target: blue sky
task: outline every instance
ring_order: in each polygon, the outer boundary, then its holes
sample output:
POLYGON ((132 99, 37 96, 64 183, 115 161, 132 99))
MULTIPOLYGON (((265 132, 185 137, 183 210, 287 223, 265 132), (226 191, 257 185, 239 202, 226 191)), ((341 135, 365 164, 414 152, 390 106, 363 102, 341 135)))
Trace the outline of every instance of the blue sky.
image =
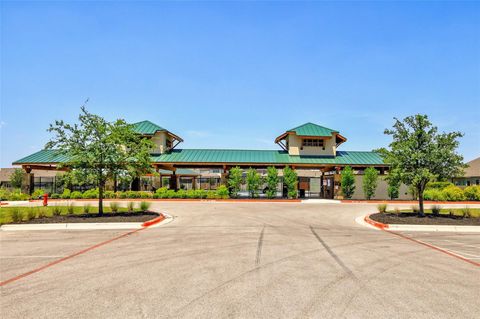
POLYGON ((306 122, 314 122, 340 131, 349 140, 340 147, 344 150, 371 150, 388 144, 389 139, 382 131, 393 124, 393 118, 419 113, 427 113, 441 131, 459 130, 465 133, 459 149, 467 161, 480 156, 480 3, 471 2, 192 2, 5 2, 1 4, 1 167, 7 167, 14 161, 42 148, 48 140, 47 126, 55 119, 74 121, 84 100, 89 98, 88 109, 112 120, 120 117, 132 122, 148 119, 185 138, 182 148, 227 148, 278 149, 272 140, 286 130, 306 122))

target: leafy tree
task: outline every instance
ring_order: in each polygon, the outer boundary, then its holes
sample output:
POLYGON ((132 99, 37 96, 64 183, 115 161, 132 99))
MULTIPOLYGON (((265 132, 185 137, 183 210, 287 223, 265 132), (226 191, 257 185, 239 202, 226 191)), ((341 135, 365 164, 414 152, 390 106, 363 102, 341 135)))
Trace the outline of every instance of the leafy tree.
POLYGON ((385 130, 385 134, 392 136, 393 140, 390 144, 388 149, 380 149, 379 151, 383 156, 386 162, 390 164, 392 168, 398 171, 401 181, 407 185, 411 186, 417 193, 419 204, 419 215, 424 217, 424 205, 423 201, 424 191, 428 182, 435 180, 444 180, 459 175, 464 167, 462 163, 463 157, 455 152, 459 144, 458 139, 464 135, 460 132, 438 133, 437 127, 433 126, 426 115, 417 114, 417 115, 407 117, 401 121, 396 118, 392 129, 385 130))
POLYGON ((247 172, 246 179, 247 185, 247 189, 250 195, 250 197, 255 198, 253 197, 258 197, 258 189, 260 185, 261 181, 261 177, 259 173, 254 169, 253 168, 249 168, 247 172))
POLYGON ((278 173, 277 169, 275 167, 271 166, 267 168, 267 174, 266 181, 267 187, 266 194, 268 198, 275 198, 277 193, 277 188, 279 180, 278 173))
POLYGON ((388 184, 387 191, 388 195, 391 200, 397 199, 399 196, 399 191, 401 183, 401 179, 399 173, 395 170, 390 170, 388 175, 386 178, 386 180, 388 184))
POLYGON ((352 168, 353 167, 347 166, 341 171, 341 187, 343 195, 345 198, 350 199, 353 195, 355 191, 355 183, 354 172, 352 168))
POLYGON ((364 171, 363 182, 363 189, 366 200, 370 200, 375 194, 378 182, 378 172, 375 168, 371 167, 369 167, 364 171))
POLYGON ((20 168, 16 168, 10 176, 10 181, 12 188, 18 188, 20 189, 22 187, 23 181, 25 174, 24 170, 20 168))
POLYGON ((286 166, 283 170, 283 175, 284 183, 287 189, 288 198, 296 198, 298 194, 297 193, 297 188, 298 180, 297 173, 292 169, 288 166, 286 166))
POLYGON ((231 197, 235 198, 238 197, 238 193, 239 193, 242 181, 242 170, 238 166, 231 168, 229 171, 228 180, 228 184, 230 192, 231 197))
POLYGON ((131 174, 138 174, 151 172, 150 153, 154 143, 136 133, 131 125, 120 119, 113 122, 109 122, 99 116, 90 113, 82 106, 78 124, 68 124, 63 121, 55 121, 48 130, 56 135, 47 143, 46 148, 57 149, 59 153, 64 155, 67 160, 61 165, 67 167, 76 172, 76 178, 82 181, 93 181, 99 190, 99 215, 103 215, 103 199, 106 180, 127 171, 131 174))

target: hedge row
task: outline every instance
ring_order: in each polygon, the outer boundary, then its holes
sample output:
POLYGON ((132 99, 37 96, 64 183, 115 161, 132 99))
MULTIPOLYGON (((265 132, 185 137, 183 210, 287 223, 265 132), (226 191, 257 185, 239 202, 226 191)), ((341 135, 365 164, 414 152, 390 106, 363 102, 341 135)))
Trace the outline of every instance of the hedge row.
MULTIPOLYGON (((165 187, 159 189, 155 192, 139 191, 128 191, 122 192, 104 191, 104 198, 109 199, 133 199, 140 198, 144 199, 153 198, 175 198, 222 199, 230 198, 227 187, 222 185, 216 190, 179 190, 177 191, 171 190, 165 187)), ((66 188, 62 194, 51 194, 50 198, 55 199, 93 199, 98 198, 99 194, 98 189, 91 189, 84 192, 74 191, 73 192, 66 188)))
POLYGON ((476 201, 480 200, 480 185, 473 186, 469 186, 464 189, 462 189, 450 183, 447 187, 435 187, 426 189, 424 193, 424 200, 445 201, 460 201, 467 200, 476 201))

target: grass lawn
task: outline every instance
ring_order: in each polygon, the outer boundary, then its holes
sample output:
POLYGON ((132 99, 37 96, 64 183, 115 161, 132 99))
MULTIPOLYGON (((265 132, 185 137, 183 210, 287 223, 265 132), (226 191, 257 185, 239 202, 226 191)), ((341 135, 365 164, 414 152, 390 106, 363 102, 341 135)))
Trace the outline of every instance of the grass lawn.
MULTIPOLYGON (((23 221, 29 221, 30 219, 44 217, 52 217, 55 211, 61 215, 69 215, 71 214, 78 215, 87 213, 96 214, 98 210, 97 206, 51 206, 45 207, 40 206, 36 207, 0 207, 0 225, 4 224, 13 223, 12 214, 20 214, 23 221), (86 211, 87 207, 88 207, 88 212, 86 211)), ((123 213, 128 212, 128 209, 125 207, 119 207, 118 210, 119 213, 123 213)), ((104 205, 104 213, 110 213, 111 209, 108 205, 104 205)), ((141 212, 141 211, 137 202, 134 209, 134 212, 141 212)))

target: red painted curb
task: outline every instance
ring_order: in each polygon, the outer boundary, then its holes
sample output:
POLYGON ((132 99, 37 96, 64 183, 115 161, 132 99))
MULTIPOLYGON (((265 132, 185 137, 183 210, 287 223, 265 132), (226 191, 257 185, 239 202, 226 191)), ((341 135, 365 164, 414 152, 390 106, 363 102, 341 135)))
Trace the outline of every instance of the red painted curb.
POLYGON ((158 223, 164 220, 165 218, 165 217, 162 213, 160 216, 151 220, 147 221, 142 224, 142 227, 148 227, 158 223))
POLYGON ((371 215, 366 215, 364 219, 364 221, 379 229, 384 230, 389 228, 389 226, 388 224, 384 224, 373 220, 368 217, 371 215))
MULTIPOLYGON (((266 203, 285 202, 301 202, 301 199, 205 199, 171 198, 165 198, 161 199, 155 198, 136 198, 134 199, 103 199, 104 202, 111 201, 119 202, 128 201, 136 202, 143 201, 168 201, 191 202, 230 202, 234 203, 251 202, 256 202, 260 203, 262 202, 266 203)), ((49 199, 49 202, 79 201, 95 201, 99 199, 49 199)), ((29 200, 29 202, 40 202, 43 200, 29 200)))
MULTIPOLYGON (((394 204, 418 204, 418 201, 408 200, 354 200, 341 200, 341 203, 374 203, 379 204, 377 203, 394 204)), ((480 201, 424 201, 424 204, 480 204, 480 201)))

